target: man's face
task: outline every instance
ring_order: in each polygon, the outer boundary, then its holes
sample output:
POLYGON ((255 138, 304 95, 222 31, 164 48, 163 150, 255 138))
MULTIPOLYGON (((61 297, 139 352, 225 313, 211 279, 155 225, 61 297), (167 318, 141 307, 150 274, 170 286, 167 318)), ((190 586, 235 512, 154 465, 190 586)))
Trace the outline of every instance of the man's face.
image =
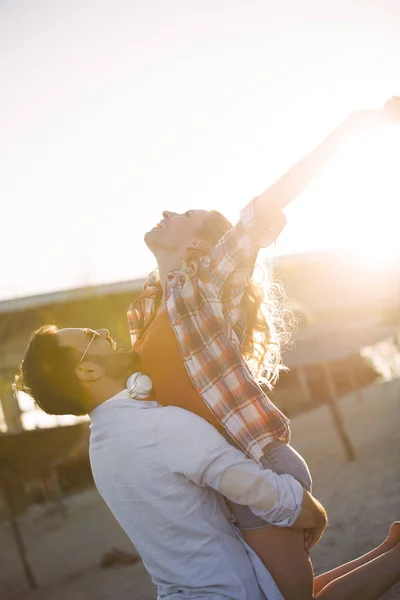
POLYGON ((85 367, 89 362, 101 368, 103 372, 108 378, 117 380, 123 378, 127 378, 135 369, 136 354, 131 350, 129 351, 117 348, 116 344, 111 338, 107 329, 102 329, 94 330, 86 328, 66 328, 58 331, 56 334, 60 346, 75 349, 79 357, 76 367, 85 367))
POLYGON ((184 213, 177 213, 166 211, 163 212, 163 218, 155 227, 145 234, 145 242, 151 251, 156 253, 158 249, 169 252, 176 252, 187 249, 193 242, 200 241, 198 234, 199 229, 203 226, 205 218, 210 214, 205 210, 190 210, 184 213))

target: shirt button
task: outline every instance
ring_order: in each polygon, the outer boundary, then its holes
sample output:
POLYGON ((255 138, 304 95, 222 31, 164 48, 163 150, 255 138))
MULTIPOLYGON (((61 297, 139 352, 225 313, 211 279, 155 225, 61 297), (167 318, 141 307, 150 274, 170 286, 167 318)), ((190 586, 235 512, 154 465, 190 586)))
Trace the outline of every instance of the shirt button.
POLYGON ((190 356, 188 352, 184 352, 183 355, 184 358, 188 358, 190 356))
POLYGON ((167 276, 168 280, 172 281, 174 279, 174 275, 171 274, 167 276))
POLYGON ((179 320, 175 320, 173 323, 174 326, 177 326, 181 323, 180 322, 179 320))

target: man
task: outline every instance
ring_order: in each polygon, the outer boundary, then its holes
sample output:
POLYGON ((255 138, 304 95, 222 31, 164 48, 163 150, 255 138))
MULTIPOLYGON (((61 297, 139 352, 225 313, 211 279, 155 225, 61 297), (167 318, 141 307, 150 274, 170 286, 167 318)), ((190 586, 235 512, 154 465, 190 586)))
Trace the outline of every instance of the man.
POLYGON ((243 541, 230 520, 230 513, 223 496, 235 502, 250 506, 254 513, 277 526, 289 526, 309 530, 309 547, 317 542, 326 524, 325 510, 292 477, 261 469, 255 462, 233 447, 210 425, 198 416, 179 408, 159 406, 156 401, 141 401, 131 398, 126 389, 126 381, 135 370, 135 352, 117 349, 107 330, 73 329, 58 329, 54 326, 46 326, 33 333, 16 380, 16 387, 31 394, 41 408, 51 414, 89 414, 91 419, 90 458, 95 484, 104 500, 137 549, 162 598, 206 598, 210 600, 265 600, 283 600, 280 592, 257 556, 243 541))

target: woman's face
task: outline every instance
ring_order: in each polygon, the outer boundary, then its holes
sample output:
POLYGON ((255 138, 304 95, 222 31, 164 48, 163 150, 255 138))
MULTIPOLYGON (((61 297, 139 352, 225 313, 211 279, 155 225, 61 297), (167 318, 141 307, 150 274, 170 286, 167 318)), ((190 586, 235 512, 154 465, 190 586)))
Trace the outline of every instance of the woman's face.
POLYGON ((191 244, 201 241, 197 232, 201 229, 205 219, 208 215, 208 211, 202 210, 190 210, 184 213, 177 213, 168 211, 164 211, 162 220, 145 235, 145 242, 152 251, 156 253, 157 249, 169 252, 179 253, 181 249, 184 254, 191 244))

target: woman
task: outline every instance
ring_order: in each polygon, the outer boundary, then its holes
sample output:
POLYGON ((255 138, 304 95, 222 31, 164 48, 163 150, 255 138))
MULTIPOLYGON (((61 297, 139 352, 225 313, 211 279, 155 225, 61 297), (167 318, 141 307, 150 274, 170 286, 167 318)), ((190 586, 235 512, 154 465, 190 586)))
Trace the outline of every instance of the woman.
MULTIPOLYGON (((316 176, 333 153, 349 135, 365 124, 398 121, 398 99, 391 99, 382 110, 362 111, 352 114, 340 125, 312 152, 242 211, 239 223, 234 227, 219 213, 193 209, 182 215, 165 211, 161 222, 145 235, 145 242, 156 258, 158 267, 145 284, 143 294, 129 309, 128 314, 132 342, 141 359, 140 368, 152 378, 157 399, 162 404, 179 406, 200 415, 266 468, 293 475, 307 490, 311 488, 311 479, 306 463, 289 444, 290 438, 289 421, 267 397, 256 382, 263 373, 271 386, 276 379, 280 368, 280 338, 282 319, 276 310, 270 289, 266 299, 251 279, 259 248, 271 245, 286 224, 282 209, 301 193, 316 176)), ((256 517, 244 506, 232 506, 233 512, 245 540, 257 552, 276 582, 286 600, 310 600, 315 593, 318 598, 345 598, 320 588, 314 577, 303 532, 270 526, 256 517)), ((377 580, 376 593, 382 592, 377 580)))

